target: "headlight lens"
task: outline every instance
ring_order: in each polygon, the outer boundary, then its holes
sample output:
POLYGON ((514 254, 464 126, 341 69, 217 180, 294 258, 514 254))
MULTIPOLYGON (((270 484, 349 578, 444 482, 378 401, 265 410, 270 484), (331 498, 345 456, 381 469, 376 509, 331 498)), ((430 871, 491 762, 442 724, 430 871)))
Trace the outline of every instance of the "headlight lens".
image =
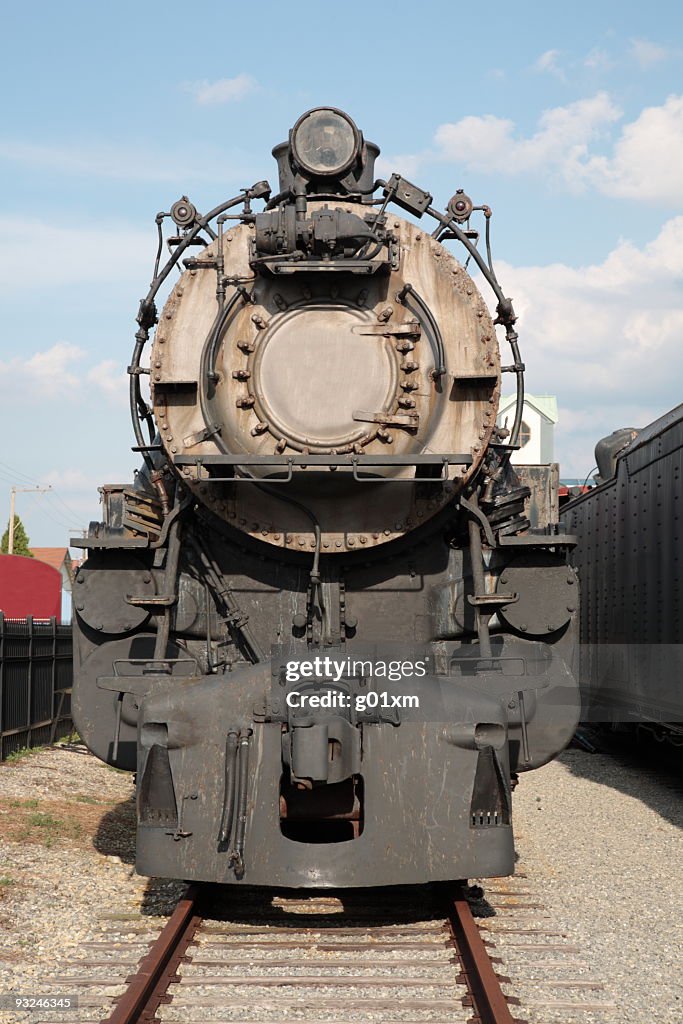
POLYGON ((340 175, 347 171, 357 159, 360 147, 360 138, 357 128, 348 116, 333 108, 315 108, 302 116, 295 125, 292 134, 292 147, 294 158, 303 171, 313 176, 331 177, 340 175))

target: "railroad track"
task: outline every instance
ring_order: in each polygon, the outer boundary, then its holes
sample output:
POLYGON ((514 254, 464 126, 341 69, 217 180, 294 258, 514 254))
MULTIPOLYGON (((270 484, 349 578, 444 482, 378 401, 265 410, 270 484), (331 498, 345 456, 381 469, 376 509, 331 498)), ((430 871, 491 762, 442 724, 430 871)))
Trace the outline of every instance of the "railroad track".
POLYGON ((311 1024, 381 1022, 385 1024, 458 1024, 469 1020, 482 1024, 515 1024, 509 1005, 470 909, 465 890, 459 886, 414 890, 345 894, 340 898, 327 894, 275 897, 268 911, 233 892, 225 908, 209 887, 190 886, 120 998, 106 1024, 145 1024, 156 1019, 184 1021, 229 1020, 234 1024, 293 1019, 311 1024))
MULTIPOLYGON (((618 1005, 604 1000, 605 985, 594 978, 591 964, 579 958, 582 951, 554 921, 520 873, 512 879, 487 880, 486 891, 454 885, 305 893, 191 886, 180 899, 161 932, 155 931, 155 919, 135 909, 102 913, 100 938, 82 942, 81 956, 61 966, 69 972, 46 983, 77 994, 79 1024, 212 1024, 425 1024, 589 1024, 613 1024, 618 1005)), ((74 1018, 60 1014, 60 1024, 74 1018)))

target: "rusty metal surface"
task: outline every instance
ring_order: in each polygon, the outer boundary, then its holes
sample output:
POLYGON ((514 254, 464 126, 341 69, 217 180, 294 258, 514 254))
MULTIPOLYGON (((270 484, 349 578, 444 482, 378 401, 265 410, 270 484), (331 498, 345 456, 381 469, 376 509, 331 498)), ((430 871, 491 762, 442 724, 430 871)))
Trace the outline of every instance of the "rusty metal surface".
MULTIPOLYGON (((273 1009, 272 998, 283 1013, 296 1006, 301 1012, 334 1009, 341 1020, 345 1012, 374 1018, 376 1012, 390 1013, 395 1004, 388 992, 402 989, 401 1009, 439 1012, 452 1020, 471 1007, 475 1024, 515 1024, 505 997, 461 886, 441 888, 433 900, 411 896, 373 896, 369 906, 344 896, 268 897, 254 904, 214 903, 211 920, 201 916, 201 903, 207 894, 194 886, 188 890, 136 972, 111 1015, 101 1024, 150 1024, 162 1003, 173 1003, 174 1010, 205 1009, 243 1000, 258 1017, 262 1005, 273 1009), (211 942, 225 913, 235 920, 229 925, 234 942, 211 942), (276 960, 264 953, 275 945, 290 950, 300 949, 302 956, 276 960), (286 925, 276 929, 292 936, 285 944, 274 941, 271 934, 279 917, 291 918, 286 925), (346 942, 344 936, 362 935, 373 941, 346 942), (359 952, 374 952, 372 959, 352 959, 359 952), (208 991, 228 988, 230 996, 214 995, 208 991), (375 974, 345 974, 350 970, 374 970, 375 974), (404 957, 395 955, 415 949, 420 955, 404 957), (191 974, 181 971, 184 962, 192 963, 191 974), (410 920, 397 930, 396 917, 410 920), (321 933, 340 938, 337 942, 323 939, 321 933), (205 959, 202 952, 215 950, 217 955, 205 959), (421 955, 431 949, 434 957, 421 955), (414 975, 404 973, 416 967, 414 975)), ((60 979, 86 988, 102 986, 102 978, 60 979)))
MULTIPOLYGON (((295 892, 269 889, 211 889, 189 949, 185 944, 189 933, 181 926, 175 932, 183 947, 174 952, 154 993, 154 1002, 136 1010, 126 1021, 151 1020, 155 1004, 169 1008, 157 1016, 186 1021, 203 1021, 215 1007, 232 1007, 242 1024, 251 1024, 264 1016, 286 1019, 292 1013, 305 1024, 321 1024, 325 1015, 335 1022, 398 1024, 399 1016, 411 1024, 427 1018, 454 1024, 526 1024, 527 1008, 535 1017, 537 1008, 561 1008, 578 1020, 582 1013, 617 1009, 611 1002, 586 1002, 586 993, 607 988, 597 977, 565 930, 554 928, 544 901, 535 898, 534 883, 522 872, 521 888, 507 880, 493 881, 484 889, 451 883, 443 886, 380 888, 361 893, 347 890, 295 892), (514 995, 504 996, 501 986, 511 987, 514 995)), ((127 956, 131 926, 139 913, 105 913, 103 922, 116 941, 83 942, 84 957, 59 965, 65 973, 47 982, 73 991, 110 989, 121 984, 132 962, 127 956), (93 959, 93 950, 117 954, 109 959, 93 959), (86 968, 105 970, 84 974, 86 968)), ((102 1005, 103 996, 85 994, 81 1006, 102 1005)), ((126 982, 138 992, 142 980, 137 975, 126 982)))
POLYGON ((530 495, 525 501, 525 513, 532 528, 544 527, 551 523, 557 523, 559 519, 559 466, 556 462, 545 465, 515 465, 515 471, 522 485, 527 486, 530 490, 530 495))
POLYGON ((449 923, 461 965, 463 978, 467 985, 472 1004, 474 1014, 471 1020, 481 1024, 516 1024, 509 1010, 509 999, 503 994, 497 974, 485 946, 462 888, 456 887, 450 895, 449 923))
MULTIPOLYGON (((132 487, 109 485, 104 492, 105 518, 79 543, 91 552, 76 590, 74 713, 88 747, 106 762, 138 772, 136 869, 143 874, 230 884, 314 888, 367 887, 508 874, 514 869, 510 775, 543 765, 567 744, 578 720, 574 661, 577 611, 570 611, 564 567, 572 538, 542 527, 531 533, 524 501, 540 523, 553 515, 551 478, 543 480, 535 502, 508 462, 517 445, 524 390, 514 308, 497 281, 489 243, 491 210, 458 191, 441 212, 428 191, 394 172, 386 182, 371 175, 377 148, 358 142, 338 164, 340 137, 320 136, 301 165, 296 126, 276 155, 283 190, 274 197, 262 180, 202 215, 186 195, 157 215, 158 244, 150 288, 139 307, 128 389, 136 448, 144 463, 132 487), (345 708, 316 704, 300 715, 282 713, 292 684, 284 665, 320 653, 392 663, 409 646, 392 674, 354 669, 342 685, 345 708), (502 372, 513 373, 518 386, 512 432, 495 426, 502 372), (355 707, 368 685, 400 714, 355 707), (471 261, 492 294, 491 311, 466 268, 471 261), (503 367, 494 323, 503 328, 513 361, 503 367), (513 568, 514 592, 500 582, 507 566, 513 568), (461 261, 443 243, 455 241, 461 261), (151 399, 140 385, 149 376, 151 399)), ((347 131, 349 115, 317 111, 297 123, 347 131)), ((317 670, 310 684, 317 700, 331 680, 317 670)))
MULTIPOLYGON (((409 487, 350 488, 344 471, 321 478, 300 471, 287 492, 308 505, 321 523, 328 551, 336 555, 362 545, 368 549, 396 538, 437 513, 476 472, 493 429, 500 390, 500 356, 491 317, 473 280, 447 251, 417 226, 397 217, 390 222, 401 249, 401 269, 371 281, 323 279, 302 285, 296 277, 254 285, 253 301, 236 310, 227 325, 216 366, 218 377, 211 405, 213 422, 222 424, 220 436, 234 454, 362 452, 386 457, 451 451, 454 437, 473 465, 450 469, 451 484, 422 495, 409 487), (411 281, 441 327, 450 372, 436 385, 430 378, 435 366, 432 327, 419 322, 419 311, 394 299, 407 282, 411 281), (413 338, 403 338, 407 326, 413 338)), ((164 307, 152 350, 152 387, 157 427, 169 457, 217 455, 219 437, 207 436, 198 394, 201 350, 214 316, 214 274, 194 268, 181 277, 164 307)), ((246 533, 281 548, 310 548, 315 540, 308 520, 293 506, 282 505, 274 518, 273 498, 252 487, 201 483, 201 474, 187 464, 181 471, 192 492, 218 516, 246 533)), ((233 226, 223 237, 223 263, 232 278, 248 278, 252 224, 233 226)), ((379 476, 410 476, 411 469, 388 466, 379 476)), ((216 260, 218 240, 201 257, 209 263, 216 260)), ((354 210, 356 205, 337 203, 340 209, 354 210)))
POLYGON ((184 897, 180 899, 176 908, 156 941, 141 963, 127 990, 118 1002, 115 1009, 103 1024, 133 1024, 152 1021, 158 1007, 166 994, 169 985, 176 976, 177 969, 202 920, 197 909, 201 891, 194 885, 189 887, 184 897))

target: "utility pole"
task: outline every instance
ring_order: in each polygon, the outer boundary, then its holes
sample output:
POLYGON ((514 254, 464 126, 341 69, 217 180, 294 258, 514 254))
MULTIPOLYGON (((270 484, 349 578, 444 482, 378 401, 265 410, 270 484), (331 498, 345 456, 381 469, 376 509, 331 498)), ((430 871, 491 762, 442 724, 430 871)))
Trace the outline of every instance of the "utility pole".
POLYGON ((13 554, 14 538, 15 502, 16 493, 42 493, 52 490, 51 484, 45 487, 27 487, 19 488, 12 486, 10 493, 10 512, 8 542, 8 554, 13 554))

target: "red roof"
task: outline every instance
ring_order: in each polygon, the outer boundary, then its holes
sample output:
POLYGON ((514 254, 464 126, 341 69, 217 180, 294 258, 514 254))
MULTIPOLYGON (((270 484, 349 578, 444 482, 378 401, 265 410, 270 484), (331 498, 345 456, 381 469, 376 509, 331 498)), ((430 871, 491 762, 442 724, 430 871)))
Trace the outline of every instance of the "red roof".
POLYGON ((33 547, 29 549, 35 559, 48 564, 54 568, 60 571, 65 561, 69 559, 69 552, 67 547, 33 547))

